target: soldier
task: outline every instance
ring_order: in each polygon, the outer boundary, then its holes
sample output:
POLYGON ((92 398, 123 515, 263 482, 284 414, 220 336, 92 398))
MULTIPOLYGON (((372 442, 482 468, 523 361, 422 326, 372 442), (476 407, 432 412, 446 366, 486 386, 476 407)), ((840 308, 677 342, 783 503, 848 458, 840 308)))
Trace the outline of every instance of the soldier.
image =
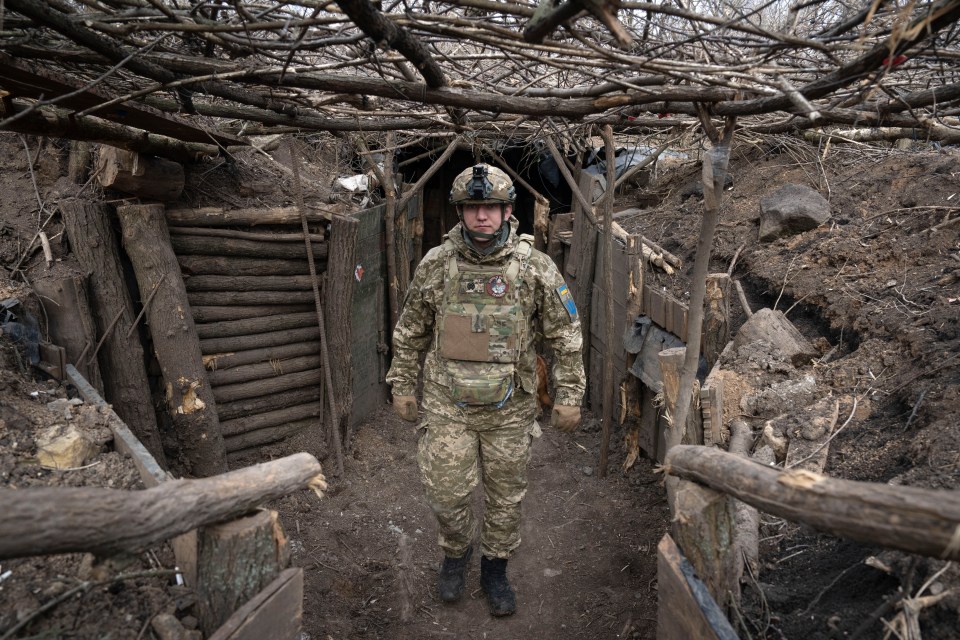
POLYGON ((423 351, 423 417, 417 457, 427 500, 438 521, 438 542, 445 555, 439 576, 439 595, 444 602, 456 602, 462 595, 477 525, 470 503, 470 492, 483 480, 484 512, 480 533, 481 585, 494 616, 514 614, 517 600, 506 576, 507 561, 520 544, 521 500, 525 494, 532 439, 542 435, 535 419, 537 386, 535 340, 540 335, 553 347, 555 400, 551 423, 562 432, 571 432, 579 426, 585 376, 581 352, 582 336, 576 307, 560 273, 548 256, 532 248, 533 237, 517 234, 517 220, 511 217, 516 193, 511 180, 502 170, 481 163, 462 172, 454 180, 449 202, 456 205, 460 222, 448 233, 442 245, 429 251, 415 271, 393 338, 394 356, 386 381, 392 385, 394 410, 411 423, 418 419, 416 388, 423 351))

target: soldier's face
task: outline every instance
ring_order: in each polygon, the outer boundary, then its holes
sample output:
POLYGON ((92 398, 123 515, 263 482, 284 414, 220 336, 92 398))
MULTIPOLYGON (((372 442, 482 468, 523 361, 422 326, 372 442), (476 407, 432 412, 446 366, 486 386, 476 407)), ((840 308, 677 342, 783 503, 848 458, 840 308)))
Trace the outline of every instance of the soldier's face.
MULTIPOLYGON (((484 203, 480 204, 467 204, 462 206, 462 215, 464 223, 469 231, 489 234, 493 234, 500 228, 501 224, 509 219, 512 213, 512 204, 503 205, 503 217, 501 221, 501 205, 493 203, 484 203)), ((491 241, 473 241, 482 246, 491 241)))

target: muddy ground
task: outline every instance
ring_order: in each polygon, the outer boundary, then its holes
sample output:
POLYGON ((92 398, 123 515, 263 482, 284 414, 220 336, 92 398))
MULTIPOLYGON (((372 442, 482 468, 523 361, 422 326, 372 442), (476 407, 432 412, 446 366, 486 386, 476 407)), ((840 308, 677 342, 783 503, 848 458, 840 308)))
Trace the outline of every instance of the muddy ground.
MULTIPOLYGON (((837 145, 825 150, 786 138, 743 139, 734 150, 710 271, 726 271, 736 254, 733 276, 742 282, 752 309, 777 306, 821 349, 823 356, 814 366, 821 390, 858 397, 860 408, 832 442, 825 473, 843 478, 957 491, 960 474, 960 242, 960 152, 919 145, 910 151, 837 145), (790 181, 814 187, 831 202, 832 220, 815 230, 762 245, 757 239, 760 198, 790 181)), ((434 525, 421 495, 414 457, 416 432, 384 408, 357 429, 344 476, 331 479, 331 494, 322 501, 305 492, 277 502, 296 562, 305 569, 304 633, 311 638, 654 638, 656 626, 656 544, 668 528, 664 490, 652 463, 644 458, 625 475, 621 432, 615 427, 608 477, 598 474, 600 427, 590 412, 583 429, 569 437, 546 428, 534 447, 529 494, 524 504, 523 546, 509 566, 520 609, 511 619, 491 619, 478 589, 478 563, 471 567, 467 597, 456 606, 444 606, 433 593, 438 562, 434 525)), ((955 638, 960 627, 957 567, 936 561, 840 540, 770 516, 762 517, 760 573, 745 586, 743 604, 735 619, 741 638, 883 638, 885 625, 896 624, 898 596, 948 594, 919 614, 922 638, 955 638)), ((32 164, 19 137, 2 134, 0 151, 0 278, 5 279, 42 222, 37 200, 54 203, 49 188, 65 170, 63 146, 25 137, 32 164)), ((618 209, 657 199, 660 204, 621 223, 651 238, 692 266, 703 200, 689 187, 700 178, 693 159, 656 176, 648 188, 619 196, 618 209)), ((145 625, 159 609, 187 616, 190 608, 177 610, 177 593, 127 602, 104 587, 96 600, 81 602, 110 614, 80 618, 81 605, 59 604, 15 636, 138 638, 154 633, 145 625)), ((48 571, 41 560, 17 561, 12 575, 0 585, 0 610, 23 616, 58 597, 80 578, 81 558, 48 571), (12 581, 34 600, 11 608, 12 581)), ((13 355, 3 358, 4 378, 20 382, 0 386, 0 404, 17 410, 36 429, 48 419, 40 402, 28 394, 36 383, 18 371, 13 355)), ((10 458, 11 427, 0 423, 0 456, 10 464, 1 481, 37 475, 54 484, 69 484, 69 473, 38 470, 29 453, 10 458)), ((47 227, 58 262, 48 268, 37 252, 24 261, 31 282, 71 263, 56 215, 47 227)), ((671 277, 652 269, 647 277, 683 297, 685 271, 671 277)), ((170 567, 162 549, 138 559, 135 568, 170 567)), ((13 624, 10 614, 0 617, 0 635, 13 624)), ((283 447, 267 447, 263 457, 283 455, 283 447)), ((5 289, 26 298, 17 280, 5 289)), ((735 329, 745 316, 733 302, 735 329)), ((307 448, 324 457, 323 447, 306 441, 307 448)), ((119 592, 154 591, 137 586, 119 592)))

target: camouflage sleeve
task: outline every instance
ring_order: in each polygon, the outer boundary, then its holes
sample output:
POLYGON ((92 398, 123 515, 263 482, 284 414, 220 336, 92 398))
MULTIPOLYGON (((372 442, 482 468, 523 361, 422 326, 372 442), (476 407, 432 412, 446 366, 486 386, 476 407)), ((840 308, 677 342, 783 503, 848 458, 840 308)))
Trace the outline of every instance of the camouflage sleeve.
POLYGON ((570 406, 580 406, 584 395, 586 377, 583 364, 581 323, 572 296, 562 276, 550 258, 543 253, 534 251, 531 265, 538 273, 537 305, 543 338, 551 344, 554 352, 553 379, 555 390, 555 403, 570 406))
POLYGON ((398 321, 393 333, 393 355, 391 365, 386 377, 386 382, 391 385, 393 396, 414 395, 420 371, 420 353, 428 348, 433 337, 433 328, 436 309, 430 294, 435 291, 437 274, 443 267, 443 258, 438 247, 428 253, 417 267, 406 294, 398 321))

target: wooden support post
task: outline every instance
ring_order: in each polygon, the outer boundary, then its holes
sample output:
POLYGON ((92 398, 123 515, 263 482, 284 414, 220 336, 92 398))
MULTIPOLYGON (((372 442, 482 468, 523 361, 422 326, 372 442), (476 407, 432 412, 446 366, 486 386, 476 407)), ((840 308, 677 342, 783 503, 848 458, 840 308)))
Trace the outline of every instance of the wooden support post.
POLYGON ((260 640, 267 638, 274 640, 299 640, 301 633, 303 594, 303 568, 291 568, 283 571, 277 578, 241 607, 212 635, 208 636, 208 640, 260 640))
POLYGON ((673 537, 724 612, 739 604, 740 597, 739 580, 743 568, 738 556, 739 549, 735 544, 736 516, 733 500, 723 493, 704 487, 693 482, 681 480, 677 487, 672 529, 673 537))
POLYGON ((186 292, 175 256, 170 246, 162 204, 120 206, 118 212, 123 232, 123 243, 132 263, 142 296, 155 295, 146 312, 155 351, 163 375, 168 410, 180 443, 182 456, 187 462, 191 473, 197 476, 210 476, 226 471, 225 451, 216 410, 214 396, 207 379, 195 326, 187 301, 186 292))
POLYGON ((729 300, 731 279, 726 273, 708 274, 706 281, 703 333, 703 347, 702 352, 707 364, 708 371, 712 369, 722 351, 730 339, 730 309, 729 300))
POLYGON ((541 251, 546 249, 549 239, 550 226, 549 203, 544 197, 537 194, 534 206, 533 226, 534 230, 535 248, 541 251))
POLYGON ((666 533, 658 545, 657 577, 658 593, 658 615, 656 637, 660 640, 738 640, 738 636, 719 607, 670 536, 666 533))
MULTIPOLYGON (((686 358, 686 347, 679 347, 660 351, 659 356, 663 380, 664 406, 664 411, 672 417, 665 438, 666 450, 659 453, 664 455, 671 448, 682 443, 693 444, 702 444, 702 424, 700 420, 698 411, 686 411, 686 416, 683 424, 677 423, 677 417, 680 413, 678 403, 681 398, 685 398, 695 407, 700 393, 695 393, 692 397, 688 394, 682 394, 680 386, 682 382, 680 374, 686 358)), ((699 385, 695 380, 692 384, 699 390, 699 385)))
MULTIPOLYGON (((336 377, 327 379, 329 400, 337 404, 338 421, 331 421, 330 430, 337 430, 345 450, 349 450, 351 417, 353 404, 351 371, 352 319, 353 298, 357 280, 356 272, 359 220, 351 217, 336 217, 331 225, 331 261, 327 276, 324 301, 329 359, 329 371, 337 373, 336 377)), ((376 321, 372 317, 363 321, 376 321)))
POLYGON ((607 161, 606 182, 607 186, 603 201, 603 238, 604 242, 603 261, 603 290, 605 294, 604 323, 605 327, 602 384, 602 433, 598 475, 602 478, 606 477, 609 445, 611 435, 614 406, 616 402, 614 395, 614 326, 613 254, 614 248, 612 211, 614 199, 615 163, 609 160, 615 156, 612 127, 606 124, 602 130, 607 161))
MULTIPOLYGON (((734 499, 734 504, 736 519, 736 527, 734 533, 734 545, 737 549, 735 560, 737 566, 735 570, 738 576, 742 574, 744 565, 748 568, 752 576, 756 578, 759 566, 759 513, 756 508, 739 500, 734 499)), ((729 446, 729 453, 749 459, 754 437, 749 424, 744 419, 737 417, 731 423, 731 436, 729 446)))
POLYGON ((960 528, 960 496, 959 492, 835 479, 805 470, 782 471, 717 449, 680 445, 669 451, 664 464, 667 473, 703 484, 736 497, 767 513, 809 525, 821 531, 867 544, 883 546, 945 560, 960 560, 960 546, 957 532, 960 528))
POLYGON ((223 624, 235 611, 272 582, 289 563, 289 551, 286 538, 280 525, 276 511, 260 510, 252 514, 232 521, 204 526, 197 531, 197 581, 195 589, 200 627, 208 636, 223 624))
MULTIPOLYGON (((165 463, 155 412, 150 400, 151 394, 139 335, 131 330, 136 315, 120 266, 119 248, 109 223, 110 212, 107 206, 78 199, 67 199, 59 202, 71 248, 82 268, 89 275, 93 316, 104 344, 98 355, 106 400, 112 404, 117 413, 161 465, 165 463)), ((89 357, 94 353, 94 346, 90 346, 89 357)))
POLYGON ((48 321, 48 329, 51 341, 65 349, 66 361, 74 364, 87 381, 102 394, 104 388, 97 359, 91 356, 98 341, 95 321, 89 298, 90 284, 88 276, 74 276, 55 279, 33 281, 33 287, 38 294, 48 321))

